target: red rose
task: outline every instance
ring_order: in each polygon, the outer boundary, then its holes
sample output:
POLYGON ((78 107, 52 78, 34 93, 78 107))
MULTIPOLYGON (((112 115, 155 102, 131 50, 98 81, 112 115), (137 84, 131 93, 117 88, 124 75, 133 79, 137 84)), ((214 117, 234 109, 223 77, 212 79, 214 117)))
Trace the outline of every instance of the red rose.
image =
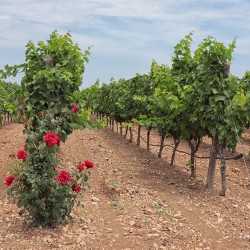
POLYGON ((73 103, 71 112, 76 113, 79 109, 78 105, 74 104, 73 103))
POLYGON ((78 193, 81 191, 81 187, 75 184, 73 185, 72 186, 72 190, 78 193))
POLYGON ((80 163, 80 161, 77 166, 77 167, 79 171, 80 174, 84 169, 84 163, 80 163))
POLYGON ((17 152, 17 156, 19 160, 20 159, 24 160, 27 156, 27 154, 25 150, 23 149, 24 150, 20 150, 17 152))
POLYGON ((69 172, 65 171, 61 171, 57 176, 57 179, 59 183, 64 184, 68 183, 69 181, 73 181, 71 177, 69 172))
POLYGON ((60 141, 61 141, 59 136, 58 135, 53 133, 54 132, 50 132, 46 134, 43 138, 46 143, 48 146, 52 146, 60 143, 60 141))
POLYGON ((94 163, 88 160, 87 159, 84 163, 87 168, 93 168, 94 167, 94 163))
POLYGON ((13 176, 8 176, 5 181, 5 184, 8 186, 10 186, 14 180, 16 178, 13 176))

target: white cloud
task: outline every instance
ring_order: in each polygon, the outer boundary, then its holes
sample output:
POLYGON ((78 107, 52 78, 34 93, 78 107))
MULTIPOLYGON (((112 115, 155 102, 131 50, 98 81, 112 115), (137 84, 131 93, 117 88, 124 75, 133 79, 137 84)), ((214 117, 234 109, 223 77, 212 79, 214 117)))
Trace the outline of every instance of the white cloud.
MULTIPOLYGON (((47 39, 52 30, 58 29, 61 34, 69 30, 72 31, 74 41, 78 43, 83 50, 92 45, 92 56, 106 64, 102 68, 99 63, 92 62, 90 67, 98 67, 93 72, 101 71, 97 75, 113 75, 112 70, 117 72, 119 67, 121 76, 127 72, 136 72, 140 68, 138 61, 144 61, 140 64, 147 67, 153 58, 165 62, 170 62, 173 46, 182 38, 191 31, 195 31, 194 40, 195 47, 206 35, 212 35, 226 43, 231 42, 235 36, 238 36, 236 55, 240 57, 244 54, 250 56, 248 46, 250 39, 250 16, 247 12, 250 8, 250 2, 245 0, 209 0, 205 1, 191 0, 97 0, 74 0, 70 1, 62 0, 58 1, 52 0, 14 0, 10 1, 0 0, 0 54, 5 56, 0 57, 0 66, 9 62, 5 52, 9 50, 11 61, 15 57, 12 51, 24 51, 24 46, 28 40, 38 41, 47 39), (121 67, 111 64, 118 59, 129 63, 121 63, 121 67)), ((244 60, 240 68, 249 67, 249 63, 244 60)), ((21 61, 19 52, 17 61, 21 61)), ((150 69, 145 68, 145 73, 150 69)), ((96 77, 90 75, 91 79, 96 77)))

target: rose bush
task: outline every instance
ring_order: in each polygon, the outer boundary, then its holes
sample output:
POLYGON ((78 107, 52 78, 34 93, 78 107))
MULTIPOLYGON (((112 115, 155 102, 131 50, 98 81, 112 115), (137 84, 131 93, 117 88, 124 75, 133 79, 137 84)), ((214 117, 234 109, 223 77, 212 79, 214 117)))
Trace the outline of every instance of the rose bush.
MULTIPOLYGON (((61 132, 60 121, 54 120, 54 115, 52 111, 48 111, 44 117, 38 123, 41 127, 40 132, 31 131, 28 135, 26 144, 27 152, 21 149, 18 154, 21 162, 18 168, 18 176, 8 177, 5 181, 6 185, 10 186, 8 193, 17 197, 17 204, 21 209, 19 215, 26 214, 26 222, 30 222, 32 226, 40 226, 38 225, 49 226, 68 223, 73 220, 71 213, 74 206, 77 195, 85 191, 88 186, 87 182, 90 174, 89 169, 94 167, 94 162, 87 160, 77 163, 75 169, 71 174, 69 171, 61 169, 56 153, 59 147, 60 137, 56 134, 61 132), (48 131, 57 131, 44 133, 46 127, 48 131), (14 185, 10 184, 15 180, 14 185)), ((70 110, 68 112, 73 115, 70 110)))

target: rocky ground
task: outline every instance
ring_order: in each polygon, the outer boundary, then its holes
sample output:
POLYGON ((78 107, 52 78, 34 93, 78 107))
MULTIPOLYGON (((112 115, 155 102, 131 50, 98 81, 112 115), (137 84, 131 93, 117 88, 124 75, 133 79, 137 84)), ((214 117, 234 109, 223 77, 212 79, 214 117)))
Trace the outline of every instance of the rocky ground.
MULTIPOLYGON (((22 225, 22 219, 18 214, 18 210, 10 201, 6 194, 7 188, 3 182, 16 161, 15 153, 24 146, 25 137, 22 133, 22 125, 13 124, 6 126, 0 130, 0 163, 1 169, 0 176, 1 180, 0 187, 0 249, 79 249, 146 250, 153 249, 157 250, 180 249, 196 250, 211 249, 225 250, 232 249, 237 250, 250 249, 250 215, 249 162, 246 156, 246 167, 243 159, 236 161, 228 161, 228 169, 227 180, 228 188, 226 197, 219 196, 220 182, 219 169, 217 174, 214 191, 208 191, 205 187, 207 160, 196 160, 198 174, 196 182, 189 179, 189 169, 186 165, 189 156, 178 153, 174 167, 169 166, 170 149, 164 149, 163 159, 157 158, 157 148, 152 148, 150 152, 145 150, 145 143, 138 147, 134 143, 130 143, 120 135, 106 128, 98 131, 91 130, 75 131, 60 149, 61 165, 69 169, 80 161, 90 160, 95 163, 90 180, 91 190, 86 192, 81 200, 84 204, 84 208, 76 208, 74 212, 75 224, 53 229, 33 228, 27 228, 22 225)), ((207 155, 209 148, 209 141, 205 140, 198 154, 207 155)), ((243 150, 246 155, 250 149, 248 142, 244 142, 237 151, 243 150)), ((153 133, 152 142, 158 143, 158 135, 153 133)), ((181 143, 180 149, 188 150, 186 143, 181 143)))

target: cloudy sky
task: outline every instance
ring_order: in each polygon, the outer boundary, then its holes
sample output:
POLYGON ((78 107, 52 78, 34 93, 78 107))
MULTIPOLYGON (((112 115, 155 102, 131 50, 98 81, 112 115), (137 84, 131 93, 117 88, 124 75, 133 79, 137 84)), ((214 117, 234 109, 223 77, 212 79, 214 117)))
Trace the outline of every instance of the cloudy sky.
POLYGON ((147 73, 150 69, 150 65, 153 58, 160 63, 171 65, 171 56, 173 52, 173 46, 191 31, 194 31, 193 50, 206 36, 210 35, 227 44, 237 37, 237 46, 231 68, 231 72, 241 78, 246 70, 250 70, 250 0, 245 0, 111 0, 10 0, 0 0, 0 69, 6 64, 12 65, 24 62, 25 43, 30 40, 36 42, 40 40, 46 40, 55 28, 61 34, 71 30, 74 42, 78 43, 83 51, 92 45, 90 61, 85 70, 83 88, 90 86, 98 78, 107 84, 112 76, 116 79, 133 77, 137 73, 147 73))

